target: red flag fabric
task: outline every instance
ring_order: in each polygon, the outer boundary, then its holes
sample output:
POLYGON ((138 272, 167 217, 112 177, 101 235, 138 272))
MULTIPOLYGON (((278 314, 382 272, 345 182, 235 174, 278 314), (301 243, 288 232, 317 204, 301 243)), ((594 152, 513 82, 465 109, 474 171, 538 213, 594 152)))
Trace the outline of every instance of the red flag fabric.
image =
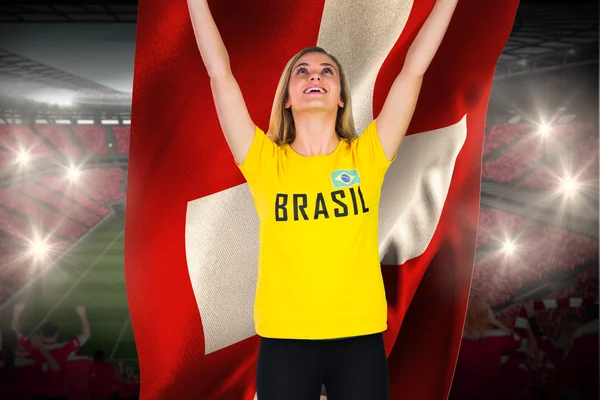
MULTIPOLYGON (((248 188, 230 153, 219 126, 208 77, 195 42, 186 1, 143 0, 139 3, 129 166, 125 244, 125 269, 129 304, 140 364, 142 399, 192 398, 249 400, 255 396, 255 371, 259 340, 253 331, 252 306, 257 273, 258 223, 248 188)), ((391 381, 391 399, 446 399, 449 390, 461 337, 473 265, 478 215, 482 145, 486 111, 495 65, 510 32, 518 0, 460 0, 442 45, 425 77, 415 114, 396 160, 385 177, 380 210, 380 253, 388 303, 388 329, 384 334, 391 381)), ((302 48, 319 45, 338 57, 348 73, 358 133, 378 114, 394 79, 400 71, 408 48, 433 7, 434 1, 384 0, 377 2, 347 2, 340 0, 288 2, 273 0, 221 0, 208 2, 229 54, 232 70, 240 86, 254 122, 266 131, 278 79, 287 61, 302 48)))

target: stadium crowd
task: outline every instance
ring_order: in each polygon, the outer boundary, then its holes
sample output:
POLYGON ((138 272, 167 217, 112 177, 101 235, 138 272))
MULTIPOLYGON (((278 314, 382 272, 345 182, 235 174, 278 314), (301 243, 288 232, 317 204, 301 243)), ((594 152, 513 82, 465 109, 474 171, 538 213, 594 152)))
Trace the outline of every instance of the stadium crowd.
POLYGON ((461 345, 449 400, 502 399, 527 400, 595 400, 599 398, 598 384, 599 368, 598 304, 597 297, 590 296, 586 298, 566 298, 529 301, 519 305, 518 315, 510 327, 498 319, 488 304, 480 298, 471 297, 469 301, 461 345), (548 308, 552 308, 560 318, 555 318, 556 326, 542 329, 537 316, 548 308))
POLYGON ((20 330, 20 316, 25 306, 21 302, 14 305, 11 328, 0 330, 0 399, 23 400, 84 400, 135 399, 139 398, 140 379, 129 367, 123 369, 123 364, 119 363, 118 368, 104 360, 104 351, 95 350, 92 357, 83 356, 78 353, 91 336, 91 332, 85 308, 80 306, 75 309, 81 321, 81 334, 65 342, 57 342, 59 327, 54 321, 45 321, 40 328, 41 337, 34 336, 26 337, 20 330))

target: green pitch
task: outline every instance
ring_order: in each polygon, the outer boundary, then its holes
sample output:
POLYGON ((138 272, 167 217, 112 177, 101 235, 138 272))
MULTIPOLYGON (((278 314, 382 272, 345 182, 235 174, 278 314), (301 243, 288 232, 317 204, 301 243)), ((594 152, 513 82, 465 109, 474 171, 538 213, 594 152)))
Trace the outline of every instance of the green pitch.
MULTIPOLYGON (((124 213, 117 213, 115 217, 97 231, 73 252, 69 254, 58 264, 41 276, 19 296, 20 301, 25 302, 26 306, 21 318, 21 330, 26 334, 36 331, 45 319, 57 322, 60 329, 59 341, 68 340, 81 332, 79 318, 75 312, 75 306, 82 305, 86 307, 91 330, 91 337, 81 350, 79 354, 91 356, 95 349, 104 349, 106 359, 117 365, 119 361, 137 371, 137 356, 127 303, 124 274, 124 213)), ((12 304, 2 312, 4 323, 8 322, 12 309, 12 304)))

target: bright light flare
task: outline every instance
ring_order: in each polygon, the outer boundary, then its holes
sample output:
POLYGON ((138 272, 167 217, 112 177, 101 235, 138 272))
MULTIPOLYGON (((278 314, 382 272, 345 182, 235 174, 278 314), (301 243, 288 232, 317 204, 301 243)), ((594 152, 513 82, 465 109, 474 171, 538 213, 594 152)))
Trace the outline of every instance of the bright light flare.
POLYGON ((27 166, 31 160, 31 156, 27 150, 21 149, 16 155, 16 162, 23 166, 27 166))
POLYGON ((507 256, 511 256, 515 253, 516 249, 516 245, 514 241, 509 239, 506 239, 502 244, 502 250, 507 256))
POLYGON ((572 178, 567 176, 561 180, 561 188, 564 194, 570 197, 574 196, 579 192, 580 186, 579 182, 572 178))
POLYGON ((547 124, 541 124, 538 129, 538 133, 541 137, 545 138, 550 134, 552 130, 550 126, 547 124))
POLYGON ((68 169, 67 173, 67 177, 70 181, 76 183, 79 178, 81 173, 78 167, 72 166, 68 169))
POLYGON ((30 245, 29 254, 37 261, 45 259, 49 254, 50 247, 48 245, 45 240, 39 239, 41 238, 37 238, 32 241, 30 245))

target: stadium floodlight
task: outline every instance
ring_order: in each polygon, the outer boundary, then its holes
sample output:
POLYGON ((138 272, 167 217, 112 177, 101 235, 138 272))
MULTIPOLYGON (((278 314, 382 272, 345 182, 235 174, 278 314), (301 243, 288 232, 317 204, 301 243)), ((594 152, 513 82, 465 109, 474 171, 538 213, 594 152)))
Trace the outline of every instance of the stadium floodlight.
POLYGON ((123 122, 122 123, 125 125, 130 125, 131 123, 130 119, 125 119, 121 121, 123 122))
POLYGON ((42 260, 48 255, 49 247, 46 242, 46 241, 39 238, 37 238, 31 242, 30 249, 30 255, 34 257, 37 260, 42 260))
POLYGON ((25 96, 31 100, 42 103, 61 106, 62 107, 72 107, 74 98, 74 93, 69 91, 63 90, 53 90, 51 91, 47 91, 29 94, 25 96))
POLYGON ((513 240, 506 239, 502 244, 502 250, 506 255, 510 256, 515 253, 516 247, 516 246, 513 240))
POLYGON ((542 137, 544 138, 548 136, 548 135, 551 131, 551 127, 547 124, 543 123, 544 124, 539 125, 538 130, 538 134, 542 137))
POLYGON ((28 151, 22 149, 17 153, 16 160, 17 162, 23 166, 27 166, 31 160, 31 156, 30 156, 28 151))
POLYGON ((561 180, 561 188, 564 194, 570 197, 574 196, 579 190, 580 186, 580 185, 576 180, 571 177, 567 176, 561 180))
POLYGON ((80 175, 80 171, 78 167, 72 166, 68 169, 67 176, 67 178, 72 182, 76 182, 78 179, 80 175))
POLYGON ((94 121, 93 120, 89 120, 79 119, 81 120, 77 120, 78 125, 79 124, 86 125, 94 124, 94 121))
POLYGON ((101 123, 104 125, 117 124, 120 122, 117 120, 102 120, 101 123))
POLYGON ((69 120, 58 119, 60 120, 56 120, 56 124, 71 124, 71 121, 69 120))

